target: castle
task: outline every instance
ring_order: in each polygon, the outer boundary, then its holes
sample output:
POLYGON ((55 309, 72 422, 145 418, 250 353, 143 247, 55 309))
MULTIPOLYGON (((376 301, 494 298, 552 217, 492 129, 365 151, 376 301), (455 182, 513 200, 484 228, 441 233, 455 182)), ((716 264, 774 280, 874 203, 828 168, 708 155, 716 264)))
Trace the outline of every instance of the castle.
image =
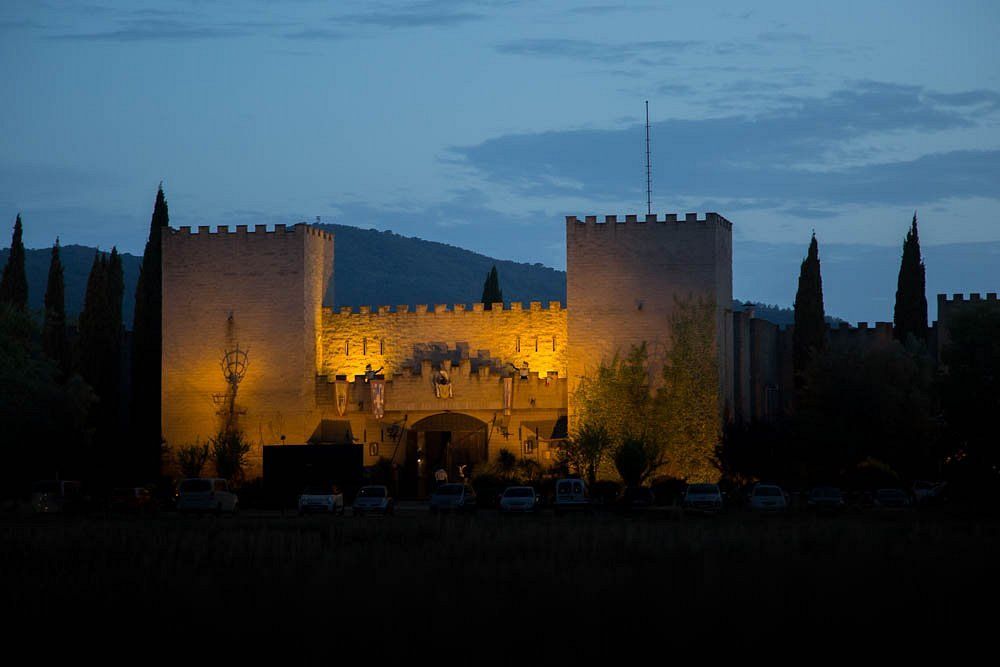
POLYGON ((732 223, 715 213, 685 215, 566 218, 567 303, 387 305, 332 309, 322 304, 335 262, 334 235, 306 224, 266 226, 162 229, 163 275, 162 430, 169 448, 203 442, 218 431, 221 411, 232 410, 252 443, 249 475, 262 473, 265 446, 310 443, 359 447, 364 467, 386 459, 399 466, 404 478, 423 483, 439 464, 453 473, 461 465, 477 465, 495 458, 503 449, 546 466, 554 462, 556 444, 565 437, 573 390, 583 375, 616 352, 646 341, 651 353, 650 378, 656 383, 676 299, 699 297, 715 303, 722 419, 737 418, 732 311, 732 223))
MULTIPOLYGON (((755 317, 752 309, 732 308, 732 224, 719 214, 685 215, 566 218, 567 303, 449 304, 345 307, 336 311, 323 305, 335 262, 334 235, 306 224, 267 226, 163 229, 162 432, 170 449, 204 441, 216 433, 227 412, 237 417, 251 444, 248 475, 261 475, 269 445, 333 445, 310 452, 345 453, 357 468, 389 461, 400 471, 401 488, 419 494, 438 465, 454 474, 459 467, 494 461, 502 449, 546 467, 555 461, 557 444, 566 437, 576 384, 602 361, 645 341, 650 352, 649 385, 655 386, 669 342, 669 323, 678 298, 699 297, 715 302, 721 420, 728 422, 772 421, 790 412, 792 392, 792 329, 755 317)), ((950 321, 961 311, 983 305, 1000 307, 996 293, 938 297, 938 320, 928 330, 929 349, 937 359, 948 341, 950 321)), ((894 341, 891 322, 861 323, 854 327, 841 323, 829 329, 830 342, 880 347, 894 341)))

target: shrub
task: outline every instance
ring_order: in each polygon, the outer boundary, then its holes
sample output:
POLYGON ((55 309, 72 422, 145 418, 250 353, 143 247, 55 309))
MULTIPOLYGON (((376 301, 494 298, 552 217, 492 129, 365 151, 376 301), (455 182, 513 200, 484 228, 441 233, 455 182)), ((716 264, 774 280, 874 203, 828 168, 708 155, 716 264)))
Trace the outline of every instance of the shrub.
POLYGON ((217 475, 231 481, 235 481, 242 478, 247 456, 250 450, 250 445, 246 440, 243 431, 232 429, 222 431, 211 440, 212 452, 215 463, 217 475))
POLYGON ((176 455, 176 460, 182 475, 189 478, 197 477, 201 476, 202 471, 209 457, 209 444, 195 444, 184 446, 177 450, 176 455))

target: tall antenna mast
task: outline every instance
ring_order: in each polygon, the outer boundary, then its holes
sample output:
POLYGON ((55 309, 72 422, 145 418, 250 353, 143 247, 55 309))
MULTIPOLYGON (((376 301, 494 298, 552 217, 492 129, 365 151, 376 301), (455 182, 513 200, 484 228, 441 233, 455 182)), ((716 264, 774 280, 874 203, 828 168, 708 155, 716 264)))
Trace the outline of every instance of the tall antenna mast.
POLYGON ((649 122, 648 99, 645 103, 646 117, 646 165, 647 187, 647 215, 651 214, 651 170, 650 147, 650 127, 649 122))

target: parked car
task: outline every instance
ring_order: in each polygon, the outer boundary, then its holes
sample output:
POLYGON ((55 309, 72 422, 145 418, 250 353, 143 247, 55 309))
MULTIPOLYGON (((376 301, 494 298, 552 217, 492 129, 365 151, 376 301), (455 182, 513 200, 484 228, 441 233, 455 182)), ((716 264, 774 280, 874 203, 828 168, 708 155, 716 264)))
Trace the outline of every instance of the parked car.
POLYGON ((535 512, 538 508, 540 504, 540 498, 533 487, 527 486, 512 486, 506 488, 499 498, 499 508, 502 513, 527 512, 535 512))
POLYGON ((586 485, 582 479, 574 478, 565 478, 557 481, 555 489, 555 496, 553 506, 556 513, 561 513, 566 511, 583 510, 589 511, 591 508, 587 491, 586 485))
POLYGON ((176 506, 177 512, 211 512, 236 514, 239 510, 239 501, 237 495, 231 491, 227 480, 220 478, 189 478, 179 481, 177 493, 176 506))
POLYGON ((943 482, 917 480, 913 482, 911 490, 915 504, 922 506, 926 506, 937 505, 944 501, 944 497, 947 483, 943 482))
POLYGON ((65 480, 44 480, 33 483, 31 498, 31 506, 34 511, 40 513, 59 513, 79 511, 85 506, 81 482, 65 480))
POLYGON ((352 507, 353 513, 358 516, 372 513, 385 515, 392 514, 394 510, 394 502, 387 487, 382 485, 369 485, 360 488, 354 500, 352 507))
POLYGON ((698 512, 713 513, 720 512, 723 508, 723 498, 721 490, 717 484, 699 483, 701 484, 692 484, 687 487, 682 500, 682 506, 685 510, 698 512))
POLYGON ((895 510, 900 509, 904 509, 910 506, 911 500, 908 494, 901 489, 895 488, 884 488, 876 491, 873 498, 874 507, 878 509, 890 509, 895 510))
POLYGON ((477 499, 476 492, 471 486, 459 483, 446 483, 438 487, 433 493, 430 499, 430 511, 434 513, 440 511, 474 511, 477 507, 477 499))
POLYGON ((109 502, 109 509, 112 511, 146 513, 159 511, 159 503, 150 490, 144 487, 123 487, 113 489, 109 502))
POLYGON ((298 511, 300 515, 308 513, 319 512, 333 514, 344 514, 344 497, 342 491, 335 485, 308 485, 298 497, 298 511))
POLYGON ((787 509, 788 505, 788 500, 786 494, 779 486, 763 484, 758 484, 753 487, 749 497, 749 506, 752 510, 761 511, 783 511, 787 509))
POLYGON ((826 486, 827 487, 816 487, 811 490, 807 499, 807 507, 818 512, 838 512, 846 507, 846 502, 844 496, 839 488, 826 486))
POLYGON ((655 496, 652 490, 648 487, 625 487, 619 494, 615 502, 616 509, 623 512, 640 511, 649 509, 655 505, 655 496))

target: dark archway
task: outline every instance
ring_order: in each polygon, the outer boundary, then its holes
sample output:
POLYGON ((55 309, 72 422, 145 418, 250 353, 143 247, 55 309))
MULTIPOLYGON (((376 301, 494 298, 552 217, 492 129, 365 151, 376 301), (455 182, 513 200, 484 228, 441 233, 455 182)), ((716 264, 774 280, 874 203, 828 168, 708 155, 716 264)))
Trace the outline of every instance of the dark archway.
POLYGON ((407 462, 410 469, 406 476, 416 482, 415 494, 422 497, 435 486, 435 472, 443 470, 449 481, 460 481, 464 472, 465 480, 471 476, 472 471, 488 462, 488 442, 489 424, 466 414, 454 412, 444 412, 426 417, 416 422, 408 429, 407 444, 407 462))

